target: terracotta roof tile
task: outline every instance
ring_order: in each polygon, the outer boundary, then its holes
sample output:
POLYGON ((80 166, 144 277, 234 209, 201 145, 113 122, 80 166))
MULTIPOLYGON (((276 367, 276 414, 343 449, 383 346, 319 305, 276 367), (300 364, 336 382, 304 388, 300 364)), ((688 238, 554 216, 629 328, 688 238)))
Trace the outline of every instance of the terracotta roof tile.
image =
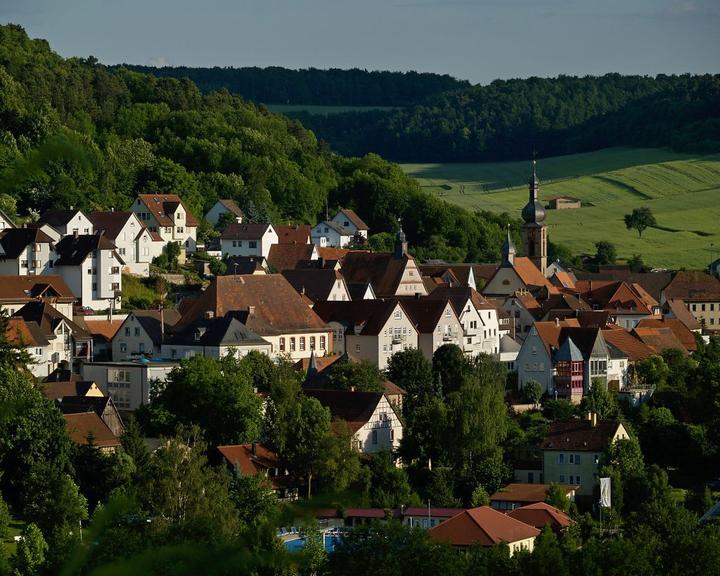
POLYGON ((680 271, 676 275, 666 287, 664 291, 664 296, 666 300, 673 299, 681 299, 687 302, 698 301, 716 301, 720 300, 720 280, 705 272, 695 271, 680 271))
POLYGON ((544 502, 541 502, 518 508, 507 513, 508 516, 535 527, 540 530, 548 524, 555 532, 559 532, 575 523, 567 514, 556 508, 544 502))
POLYGON ((255 475, 259 473, 264 473, 275 468, 280 468, 279 456, 269 448, 259 442, 254 444, 222 445, 217 447, 218 451, 230 466, 238 467, 242 475, 255 475))
POLYGON ((317 250, 314 244, 300 244, 275 244, 271 245, 267 260, 268 264, 276 271, 281 272, 298 268, 300 262, 312 260, 317 250))
POLYGON ((105 423, 94 411, 70 414, 64 414, 66 424, 71 440, 77 444, 86 445, 89 434, 93 434, 94 444, 100 448, 107 447, 115 447, 120 446, 120 440, 116 437, 105 423))
POLYGON ((491 546, 504 542, 511 543, 536 537, 541 532, 537 529, 486 506, 464 511, 433 528, 428 533, 430 538, 437 541, 447 542, 455 546, 470 546, 474 545, 491 546))
POLYGON ((656 352, 642 341, 623 329, 624 328, 609 328, 603 330, 603 336, 605 340, 609 345, 613 346, 622 352, 627 355, 628 359, 633 362, 645 359, 656 354, 656 352))
POLYGON ((548 431, 541 445, 541 450, 565 450, 601 452, 607 448, 621 424, 617 421, 605 420, 598 420, 595 427, 590 420, 576 418, 568 420, 557 420, 551 423, 548 431))
POLYGON ((243 212, 237 204, 234 199, 221 199, 217 201, 230 212, 236 216, 243 218, 244 216, 243 212))
POLYGON ((368 226, 352 209, 342 208, 341 207, 340 212, 359 230, 369 230, 368 226))
POLYGON ((688 309, 684 301, 679 299, 670 299, 666 302, 665 307, 674 317, 682 322, 690 331, 697 331, 701 330, 701 325, 688 309))
POLYGON ((668 327, 638 327, 633 329, 633 334, 654 350, 658 355, 664 351, 670 349, 678 349, 687 354, 688 352, 684 345, 678 338, 673 330, 668 327))
POLYGON ((345 421, 354 433, 368 422, 383 397, 382 393, 317 389, 303 389, 305 394, 318 400, 321 404, 329 409, 333 420, 340 420, 345 421))
POLYGON ((95 335, 100 336, 109 341, 112 340, 115 335, 124 321, 124 319, 114 319, 111 321, 105 320, 85 320, 85 324, 89 333, 95 336, 95 335))
POLYGON ((687 351, 691 352, 695 352, 697 348, 697 344, 694 333, 681 321, 677 319, 664 318, 656 319, 644 319, 640 321, 636 327, 641 329, 646 328, 669 328, 687 351))
POLYGON ((178 195, 174 194, 140 194, 138 197, 157 221, 160 226, 175 226, 174 218, 171 217, 178 205, 182 205, 186 213, 186 225, 192 227, 198 225, 198 220, 190 211, 178 195))
POLYGON ((0 302, 18 302, 36 298, 56 299, 62 302, 68 303, 75 302, 76 298, 61 276, 47 275, 37 276, 33 275, 11 276, 0 276, 0 302))
POLYGON ((278 244, 310 244, 310 238, 311 226, 307 225, 275 225, 274 227, 279 237, 278 244))
MULTIPOLYGON (((544 502, 550 485, 545 484, 512 483, 505 486, 490 496, 490 501, 505 502, 535 503, 544 502)), ((568 485, 563 487, 568 494, 579 487, 568 485)))

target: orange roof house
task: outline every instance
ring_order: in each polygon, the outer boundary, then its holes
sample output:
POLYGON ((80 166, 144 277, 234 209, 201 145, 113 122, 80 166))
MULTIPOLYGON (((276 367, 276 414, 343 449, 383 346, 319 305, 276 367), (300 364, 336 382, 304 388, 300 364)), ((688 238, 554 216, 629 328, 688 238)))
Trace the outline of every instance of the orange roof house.
POLYGON ((522 549, 533 551, 535 538, 540 534, 540 530, 521 521, 485 506, 477 508, 466 510, 447 520, 429 531, 430 538, 437 541, 446 542, 456 547, 467 547, 476 545, 485 546, 492 546, 502 543, 507 543, 512 554, 522 549))
POLYGON ((89 436, 92 436, 93 442, 95 446, 104 451, 115 451, 121 444, 118 438, 101 418, 93 411, 73 413, 65 413, 64 415, 68 432, 72 441, 77 444, 82 445, 87 445, 89 436))
POLYGON ((556 508, 544 502, 539 502, 518 508, 507 513, 508 516, 532 526, 540 530, 546 526, 549 525, 554 532, 560 533, 575 523, 567 514, 556 508))

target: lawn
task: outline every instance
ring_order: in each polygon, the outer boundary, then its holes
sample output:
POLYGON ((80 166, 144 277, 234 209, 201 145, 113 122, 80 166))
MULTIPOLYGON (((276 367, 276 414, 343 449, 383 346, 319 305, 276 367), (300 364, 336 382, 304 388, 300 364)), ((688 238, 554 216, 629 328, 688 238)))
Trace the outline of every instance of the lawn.
MULTIPOLYGON (((647 263, 657 267, 680 268, 701 268, 720 255, 720 155, 702 156, 685 155, 657 149, 615 149, 539 160, 537 169, 540 180, 540 200, 545 201, 552 196, 567 195, 580 198, 584 205, 580 210, 548 210, 549 239, 569 247, 577 253, 594 253, 594 242, 607 239, 616 244, 621 259, 640 253, 647 263), (623 215, 640 206, 649 206, 655 214, 659 227, 646 230, 641 238, 624 226, 623 215)), ((467 164, 405 164, 403 170, 419 180, 424 189, 449 202, 471 209, 518 213, 527 200, 527 181, 530 171, 529 161, 467 164)))
POLYGON ((315 115, 329 115, 347 112, 364 112, 378 110, 386 111, 395 109, 398 107, 388 106, 358 106, 336 105, 315 105, 293 104, 266 104, 265 106, 272 112, 283 114, 290 114, 300 112, 305 112, 315 115))

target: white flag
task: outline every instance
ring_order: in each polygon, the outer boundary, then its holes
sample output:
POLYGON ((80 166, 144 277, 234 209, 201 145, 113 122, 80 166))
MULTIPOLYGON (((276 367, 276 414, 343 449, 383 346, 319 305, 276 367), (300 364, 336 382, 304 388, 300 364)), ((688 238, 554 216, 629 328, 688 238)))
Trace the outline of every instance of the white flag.
POLYGON ((600 507, 611 508, 611 478, 605 477, 600 479, 600 507))

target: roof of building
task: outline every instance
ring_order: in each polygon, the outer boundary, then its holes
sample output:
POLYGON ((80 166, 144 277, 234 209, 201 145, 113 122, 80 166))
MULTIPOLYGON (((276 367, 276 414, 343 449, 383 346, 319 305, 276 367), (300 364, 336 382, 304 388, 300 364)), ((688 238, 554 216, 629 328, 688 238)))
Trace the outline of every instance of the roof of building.
POLYGON ((38 276, 34 275, 17 276, 16 275, 0 276, 0 302, 20 302, 38 298, 39 299, 57 300, 61 302, 71 303, 78 299, 74 295, 61 276, 47 275, 38 276))
POLYGON ((260 336, 276 335, 288 333, 328 331, 329 329, 320 317, 312 310, 284 277, 278 274, 266 275, 242 275, 222 276, 214 278, 208 288, 197 297, 183 316, 179 324, 185 325, 205 316, 210 313, 215 317, 223 317, 229 312, 240 312, 244 314, 243 323, 260 336))
POLYGON ((88 332, 94 336, 99 336, 108 341, 111 341, 124 322, 124 318, 110 320, 106 319, 98 320, 85 320, 84 323, 88 332))
POLYGON ((683 351, 686 355, 688 351, 684 346, 682 341, 678 338, 673 330, 669 327, 644 327, 636 326, 632 331, 633 334, 651 348, 658 354, 670 349, 677 349, 683 351))
POLYGON ((198 225, 198 220, 190 211, 178 195, 174 194, 141 194, 137 197, 148 209, 160 226, 175 226, 175 220, 172 216, 176 211, 178 206, 182 205, 186 213, 186 226, 192 227, 198 225))
POLYGON ((340 420, 345 421, 353 432, 357 431, 368 422, 383 397, 383 393, 365 392, 319 389, 303 389, 305 394, 318 400, 321 404, 329 409, 333 420, 340 420))
POLYGON ((507 334, 504 334, 500 340, 499 345, 499 349, 500 353, 515 353, 520 351, 521 345, 515 340, 507 334))
POLYGON ((327 300, 334 287, 339 284, 344 286, 344 280, 342 276, 338 271, 331 269, 299 269, 295 270, 284 270, 282 274, 298 292, 305 295, 314 302, 327 300))
POLYGON ((270 248, 267 259, 268 264, 275 270, 282 272, 286 270, 292 270, 297 268, 301 262, 313 259, 317 249, 314 244, 300 243, 295 244, 289 243, 284 244, 273 244, 270 248))
POLYGON ((564 271, 556 271, 550 278, 551 283, 559 287, 573 289, 575 288, 575 281, 572 276, 568 272, 564 271))
POLYGON ((535 527, 541 531, 547 524, 555 531, 560 531, 575 523, 566 513, 544 502, 539 502, 515 509, 507 513, 508 516, 535 527))
MULTIPOLYGON (((125 226, 130 218, 137 218, 134 212, 128 211, 97 211, 89 213, 88 217, 93 224, 96 232, 101 230, 104 236, 114 241, 125 226)), ((140 234, 143 227, 141 223, 136 233, 140 234)))
POLYGON ((431 539, 450 543, 455 546, 470 546, 474 545, 491 546, 503 542, 512 543, 532 538, 538 536, 541 532, 537 529, 489 507, 484 506, 464 511, 434 527, 428 533, 431 539))
POLYGON ((328 356, 316 356, 313 354, 311 358, 303 358, 298 361, 292 366, 297 370, 303 373, 307 373, 312 362, 314 362, 314 369, 316 370, 316 374, 320 374, 333 364, 338 361, 344 358, 344 355, 336 354, 328 356))
POLYGON ((537 317, 544 319, 550 319, 561 313, 570 313, 574 314, 580 311, 591 311, 591 307, 587 303, 573 295, 564 292, 557 294, 551 294, 542 304, 537 312, 537 317))
POLYGON ((120 445, 120 441, 113 433, 107 425, 96 413, 92 412, 72 413, 68 413, 64 414, 66 424, 71 440, 77 444, 84 445, 88 444, 88 437, 92 435, 94 444, 98 447, 116 447, 120 445))
POLYGON ((381 297, 395 295, 408 261, 413 257, 405 255, 401 258, 395 258, 393 253, 375 253, 360 251, 351 251, 344 256, 341 263, 341 272, 348 283, 370 282, 376 294, 381 297))
POLYGON ((346 283, 350 296, 351 300, 356 301, 362 301, 369 292, 371 297, 367 299, 374 299, 375 295, 370 283, 349 283, 351 284, 346 283))
MULTIPOLYGON (((94 250, 110 250, 115 251, 116 247, 113 241, 109 238, 102 234, 80 234, 76 236, 72 235, 63 237, 55 246, 55 250, 59 257, 54 264, 57 266, 74 266, 82 264, 91 254, 94 250)), ((123 262, 121 258, 116 254, 119 262, 123 262)))
POLYGON ((234 199, 219 199, 218 202, 227 210, 231 213, 239 217, 244 217, 244 214, 240 208, 237 204, 234 199))
MULTIPOLYGON (((401 300, 406 313, 420 333, 428 334, 435 332, 443 317, 443 313, 448 306, 450 300, 444 299, 436 299, 408 297, 401 300)), ((453 306, 450 303, 450 308, 456 316, 453 306)))
POLYGON ((326 227, 335 231, 338 235, 351 237, 354 236, 354 232, 348 228, 345 227, 337 222, 330 220, 325 220, 316 225, 315 228, 326 227))
POLYGON ((264 236, 270 228, 274 230, 274 228, 271 224, 261 223, 243 223, 231 222, 226 225, 221 234, 220 238, 223 240, 258 240, 264 236))
POLYGON ((706 272, 698 271, 679 271, 668 285, 665 287, 664 292, 665 299, 681 299, 687 302, 698 301, 720 300, 720 280, 711 275, 706 272))
POLYGON ((477 310, 496 310, 495 305, 490 302, 481 294, 476 290, 469 287, 439 287, 428 294, 427 298, 432 299, 449 300, 453 306, 458 318, 469 300, 477 310))
POLYGON ((8 319, 8 325, 5 335, 8 342, 14 345, 24 347, 41 347, 49 344, 48 340, 38 324, 34 321, 27 321, 21 317, 12 317, 8 319))
POLYGON ((449 272, 455 280, 457 284, 451 284, 450 287, 468 287, 470 278, 470 273, 473 272, 474 279, 474 265, 470 264, 428 263, 424 264, 419 264, 418 267, 423 275, 432 277, 443 276, 449 272))
POLYGON ((594 427, 592 420, 575 418, 568 420, 557 420, 552 422, 541 445, 542 450, 567 450, 601 452, 606 449, 622 424, 617 421, 598 419, 594 427))
POLYGON ((48 224, 54 228, 67 225, 81 210, 77 209, 52 209, 44 212, 40 217, 38 222, 48 224))
POLYGON ((320 258, 326 261, 342 261, 344 257, 348 254, 352 252, 368 252, 366 251, 359 251, 342 248, 330 247, 318 247, 317 249, 320 258))
POLYGON ((357 331, 363 335, 377 335, 384 327, 394 310, 399 306, 404 310, 405 301, 376 299, 372 300, 346 302, 342 301, 328 301, 316 303, 313 309, 325 322, 337 322, 345 326, 349 332, 357 331))
POLYGON ((73 381, 46 381, 39 386, 42 393, 51 400, 55 400, 70 396, 86 396, 91 391, 99 395, 103 395, 101 390, 97 387, 95 383, 90 381, 71 380, 73 381))
POLYGON ((630 283, 636 283, 640 285, 657 301, 661 301, 662 291, 672 279, 672 273, 659 271, 657 272, 633 272, 629 266, 600 266, 600 273, 579 272, 575 273, 578 280, 609 281, 624 281, 630 283))
POLYGON ((368 226, 352 209, 344 208, 339 209, 339 213, 344 215, 347 220, 353 224, 357 230, 369 230, 368 226))
POLYGON ((193 346, 224 346, 229 347, 236 346, 269 345, 269 343, 246 326, 231 312, 220 318, 205 319, 201 318, 189 324, 183 326, 178 330, 171 333, 167 339, 168 343, 193 346))
POLYGON ((162 342, 162 335, 161 316, 164 323, 166 333, 180 321, 181 317, 179 312, 173 309, 167 309, 162 311, 158 310, 135 310, 124 320, 123 324, 131 321, 132 317, 140 324, 155 345, 160 345, 162 342))
MULTIPOLYGON (((490 501, 505 502, 536 503, 545 501, 550 484, 511 483, 501 488, 490 496, 490 501)), ((572 485, 564 485, 560 486, 565 490, 566 495, 578 489, 580 486, 572 485)))
POLYGON ((636 329, 651 328, 669 328, 687 351, 691 352, 695 352, 697 348, 697 342, 693 333, 680 319, 664 318, 653 318, 643 319, 637 324, 636 329))
POLYGON ((3 231, 0 237, 0 258, 14 259, 19 257, 29 244, 44 243, 53 244, 53 240, 44 232, 38 228, 11 228, 3 231))
POLYGON ((681 321, 690 331, 699 331, 702 327, 700 323, 692 314, 688 309, 684 301, 679 299, 670 299, 666 301, 664 308, 677 319, 681 321))
POLYGON ((659 304, 643 287, 636 283, 630 283, 622 281, 579 280, 576 284, 576 290, 582 294, 583 299, 594 307, 610 311, 616 314, 628 313, 633 314, 643 314, 650 315, 659 304))
POLYGON ((656 352, 641 340, 625 330, 621 328, 608 328, 603 330, 603 336, 607 344, 619 350, 625 354, 629 360, 633 362, 645 359, 656 354, 656 352))
POLYGON ((248 443, 250 444, 228 445, 217 446, 217 450, 230 466, 237 467, 242 475, 255 475, 276 468, 280 468, 280 461, 278 455, 268 447, 261 443, 248 443))
POLYGON ((261 256, 229 256, 227 259, 227 266, 226 275, 235 275, 252 274, 258 272, 267 272, 267 262, 265 258, 261 256))
POLYGON ((112 411, 117 411, 111 396, 99 395, 86 395, 68 396, 63 396, 56 404, 61 411, 65 414, 70 414, 88 412, 95 412, 98 416, 102 416, 109 407, 112 411))
POLYGON ((12 317, 20 317, 24 318, 26 322, 33 322, 37 324, 45 336, 53 338, 55 337, 54 331, 61 322, 64 322, 70 329, 74 338, 90 338, 90 334, 55 308, 49 302, 33 300, 27 303, 14 313, 12 317))
POLYGON ((274 228, 278 235, 278 244, 310 244, 310 239, 311 225, 295 225, 275 225, 274 228))

